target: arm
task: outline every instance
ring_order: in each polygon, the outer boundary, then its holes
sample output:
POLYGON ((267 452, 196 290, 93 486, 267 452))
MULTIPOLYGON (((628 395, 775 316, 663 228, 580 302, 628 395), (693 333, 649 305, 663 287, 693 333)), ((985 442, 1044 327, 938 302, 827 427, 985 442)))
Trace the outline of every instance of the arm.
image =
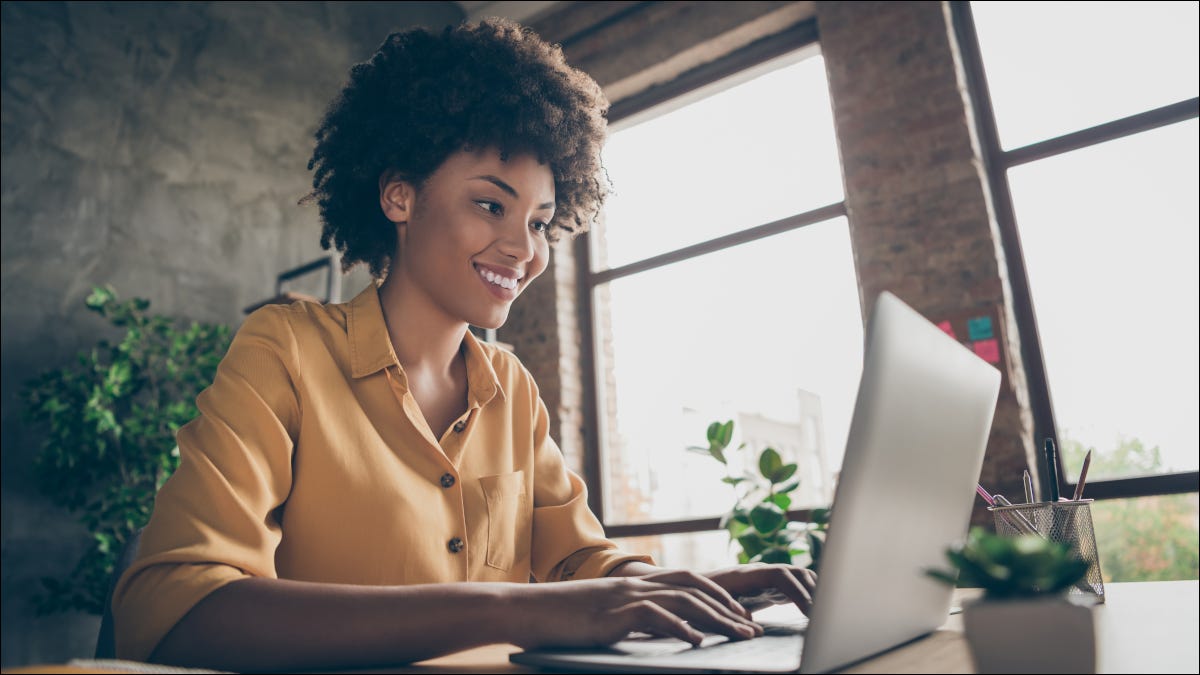
POLYGON ((592 646, 610 644, 636 630, 671 636, 698 645, 704 635, 690 624, 740 640, 760 634, 762 630, 700 590, 648 579, 605 579, 547 584, 475 583, 434 584, 403 587, 368 587, 253 578, 230 583, 205 597, 166 635, 152 656, 156 662, 227 669, 281 671, 329 667, 344 668, 413 662, 488 643, 511 643, 527 648, 547 646, 592 646))
POLYGON ((291 489, 294 439, 300 422, 298 387, 294 355, 297 350, 285 309, 273 305, 253 313, 239 329, 210 386, 196 398, 200 415, 177 432, 181 460, 178 468, 157 493, 152 516, 143 533, 137 559, 117 582, 112 599, 118 658, 146 661, 170 629, 208 596, 246 579, 276 578, 275 553, 283 532, 278 514, 291 489))
POLYGON ((227 584, 204 598, 166 635, 150 659, 155 662, 243 671, 283 671, 329 667, 346 668, 417 661, 484 644, 515 641, 511 617, 505 617, 506 597, 511 590, 504 584, 439 584, 405 587, 371 587, 252 578, 227 584))

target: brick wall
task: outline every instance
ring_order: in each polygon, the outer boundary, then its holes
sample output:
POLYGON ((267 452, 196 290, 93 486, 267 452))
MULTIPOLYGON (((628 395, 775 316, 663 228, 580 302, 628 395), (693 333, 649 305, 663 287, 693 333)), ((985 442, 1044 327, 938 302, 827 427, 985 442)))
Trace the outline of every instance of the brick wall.
MULTIPOLYGON (((865 317, 879 291, 891 290, 929 318, 996 311, 999 316, 1005 375, 981 480, 988 487, 1012 496, 1021 495, 1021 471, 1029 466, 1034 452, 1032 421, 1005 263, 967 100, 961 65, 946 2, 817 2, 817 14, 843 164, 847 211, 865 317)), ((986 513, 976 508, 975 521, 986 522, 986 513)))
POLYGON ((570 239, 565 237, 553 247, 550 262, 542 277, 526 289, 510 310, 509 319, 497 333, 498 340, 512 345, 514 351, 534 377, 549 413, 551 437, 558 442, 571 469, 583 474, 582 369, 575 281, 576 267, 570 239))

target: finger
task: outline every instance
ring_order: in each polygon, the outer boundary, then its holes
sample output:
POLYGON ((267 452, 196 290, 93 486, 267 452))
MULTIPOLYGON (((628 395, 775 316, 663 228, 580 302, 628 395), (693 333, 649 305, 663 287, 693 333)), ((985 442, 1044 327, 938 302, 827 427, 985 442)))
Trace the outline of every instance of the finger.
POLYGON ((771 585, 790 599, 806 615, 810 614, 813 604, 813 592, 815 588, 815 575, 810 570, 794 567, 781 567, 770 570, 771 585))
MULTIPOLYGON (((678 612, 680 607, 676 604, 679 599, 673 596, 685 595, 693 602, 707 607, 713 617, 719 617, 705 622, 704 626, 720 626, 731 623, 738 629, 739 637, 744 636, 753 637, 763 634, 763 627, 695 587, 650 582, 655 590, 648 596, 661 604, 669 604, 668 609, 678 612), (724 623, 713 624, 714 620, 724 623)), ((718 632, 727 633, 723 628, 713 628, 718 632)))
POLYGON ((791 602, 791 599, 774 588, 770 588, 761 591, 753 595, 737 597, 738 602, 752 612, 775 605, 791 602))
POLYGON ((644 579, 658 582, 692 587, 701 590, 727 607, 732 611, 748 619, 752 614, 733 598, 731 594, 718 584, 707 577, 683 570, 675 570, 646 576, 644 579))
POLYGON ((695 646, 699 645, 704 640, 704 634, 691 626, 683 619, 651 601, 641 600, 611 611, 610 616, 617 621, 624 632, 639 631, 678 638, 695 646))
POLYGON ((818 577, 817 573, 813 570, 808 568, 803 568, 799 577, 801 582, 809 592, 811 597, 814 594, 818 577))
POLYGON ((718 605, 704 601, 701 597, 685 591, 677 590, 665 590, 648 594, 647 599, 688 621, 693 625, 738 640, 752 638, 762 633, 762 628, 718 605))
POLYGON ((668 593, 685 593, 689 595, 695 600, 706 605, 719 615, 740 624, 748 626, 753 630, 755 635, 761 634, 762 628, 751 619, 737 612, 699 589, 693 587, 669 585, 664 584, 659 587, 668 593))

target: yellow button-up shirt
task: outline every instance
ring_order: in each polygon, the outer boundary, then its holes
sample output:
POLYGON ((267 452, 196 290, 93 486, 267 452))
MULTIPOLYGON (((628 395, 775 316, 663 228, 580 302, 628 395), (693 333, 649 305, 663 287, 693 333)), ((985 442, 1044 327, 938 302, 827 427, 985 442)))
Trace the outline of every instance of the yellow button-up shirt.
POLYGON ((152 518, 143 532, 138 558, 116 585, 113 601, 118 656, 145 660, 165 635, 202 598, 227 583, 250 576, 365 585, 391 585, 465 581, 553 581, 604 576, 623 561, 651 559, 618 552, 588 508, 584 483, 565 467, 560 450, 548 434, 548 412, 529 373, 512 354, 476 340, 468 331, 464 342, 468 380, 467 410, 439 439, 429 427, 410 392, 387 333, 376 286, 372 284, 351 302, 324 306, 313 303, 267 306, 246 318, 210 386, 196 399, 201 414, 177 433, 181 465, 158 493, 152 518))

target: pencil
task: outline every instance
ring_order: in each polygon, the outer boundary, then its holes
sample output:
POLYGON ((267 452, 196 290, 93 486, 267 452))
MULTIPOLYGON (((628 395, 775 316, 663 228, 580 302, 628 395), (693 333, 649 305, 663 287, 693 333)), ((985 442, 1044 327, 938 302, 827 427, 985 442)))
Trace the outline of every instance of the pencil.
POLYGON ((1092 451, 1090 448, 1084 459, 1077 484, 1073 496, 1073 501, 1079 501, 1082 497, 1085 483, 1092 456, 1092 451))

